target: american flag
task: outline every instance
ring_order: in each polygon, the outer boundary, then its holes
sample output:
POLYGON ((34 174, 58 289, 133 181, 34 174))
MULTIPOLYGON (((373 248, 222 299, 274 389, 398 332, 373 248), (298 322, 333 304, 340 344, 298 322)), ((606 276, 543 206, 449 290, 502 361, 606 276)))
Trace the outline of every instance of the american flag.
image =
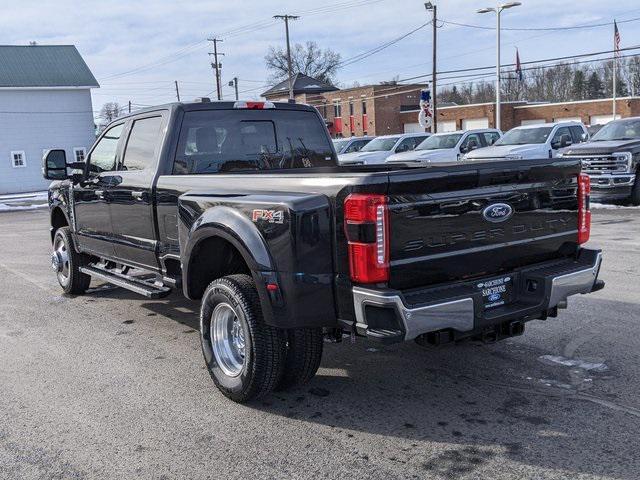
POLYGON ((621 39, 619 31, 617 25, 616 21, 614 19, 614 56, 619 58, 620 54, 620 39, 621 39))

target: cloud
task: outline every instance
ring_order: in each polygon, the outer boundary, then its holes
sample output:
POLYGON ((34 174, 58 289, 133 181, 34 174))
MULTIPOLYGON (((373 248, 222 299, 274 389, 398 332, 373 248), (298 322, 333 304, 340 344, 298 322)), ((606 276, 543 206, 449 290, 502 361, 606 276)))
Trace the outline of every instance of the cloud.
MULTIPOLYGON (((75 44, 102 85, 94 94, 94 108, 98 109, 106 100, 149 105, 175 100, 174 80, 178 80, 183 100, 212 93, 215 84, 205 39, 212 35, 223 35, 223 81, 225 95, 233 94, 227 83, 234 76, 240 77, 240 90, 253 97, 263 91, 259 81, 267 78, 263 60, 268 46, 284 44, 284 25, 271 20, 273 14, 300 12, 301 19, 291 23, 291 42, 317 41, 321 46, 332 48, 348 58, 401 35, 430 19, 420 0, 379 0, 363 5, 366 0, 328 0, 328 4, 305 0, 269 2, 253 0, 194 0, 183 2, 150 0, 90 2, 75 0, 26 0, 15 3, 0 16, 0 24, 4 43, 25 44, 33 40, 45 44, 75 44), (337 3, 358 6, 338 9, 337 3), (223 34, 237 28, 234 34, 223 34)), ((495 45, 494 16, 475 14, 477 8, 494 4, 493 0, 439 0, 438 5, 439 18, 488 27, 484 30, 443 24, 438 31, 438 70, 490 65, 494 63, 495 45)), ((550 0, 526 0, 523 5, 503 13, 504 27, 569 26, 639 16, 635 0, 616 1, 614 6, 593 0, 585 0, 576 5, 550 0)), ((427 27, 388 49, 343 69, 338 79, 346 85, 357 81, 362 84, 393 78, 427 74, 431 69, 431 30, 427 27)), ((504 63, 512 60, 514 47, 518 46, 522 61, 610 49, 613 35, 607 28, 550 32, 503 31, 504 63)), ((634 22, 620 25, 623 46, 640 43, 640 31, 634 22)))

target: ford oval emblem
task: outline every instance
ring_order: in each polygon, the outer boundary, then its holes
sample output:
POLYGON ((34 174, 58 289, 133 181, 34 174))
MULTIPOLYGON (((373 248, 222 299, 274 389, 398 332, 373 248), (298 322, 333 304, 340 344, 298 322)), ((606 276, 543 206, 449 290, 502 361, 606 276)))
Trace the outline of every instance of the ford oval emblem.
POLYGON ((495 203, 486 207, 482 212, 483 216, 486 220, 490 222, 497 223, 505 221, 510 218, 513 214, 513 208, 509 205, 505 203, 495 203))
POLYGON ((491 302, 495 302, 501 299, 501 295, 497 293, 495 293, 488 296, 488 300, 491 302))

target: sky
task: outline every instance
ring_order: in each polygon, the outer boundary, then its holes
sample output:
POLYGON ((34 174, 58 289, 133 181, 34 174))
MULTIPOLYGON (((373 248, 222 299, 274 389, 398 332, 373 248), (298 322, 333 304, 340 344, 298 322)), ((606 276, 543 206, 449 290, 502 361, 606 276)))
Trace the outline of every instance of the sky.
MULTIPOLYGON (((176 101, 174 81, 178 81, 181 99, 188 100, 204 96, 215 97, 215 82, 208 53, 211 49, 207 39, 215 36, 224 39, 219 49, 226 54, 222 59, 223 97, 233 99, 233 88, 226 86, 233 77, 238 77, 241 98, 254 99, 267 88, 264 58, 270 45, 284 46, 284 24, 271 18, 278 14, 296 14, 301 17, 290 24, 292 44, 311 40, 339 52, 344 59, 363 53, 415 29, 431 19, 421 0, 328 0, 322 3, 315 1, 194 0, 186 1, 136 0, 104 0, 97 2, 69 0, 21 0, 4 9, 0 19, 0 44, 74 44, 102 86, 92 92, 94 110, 98 111, 105 102, 115 101, 125 106, 129 100, 135 107, 176 101)), ((640 3, 636 0, 585 0, 571 2, 555 0, 522 0, 522 5, 502 12, 502 64, 514 62, 516 46, 522 62, 612 49, 613 30, 611 26, 583 29, 567 28, 618 20, 622 47, 640 45, 640 3), (563 30, 545 31, 505 30, 509 28, 545 28, 562 26, 563 30)), ((445 23, 438 23, 438 71, 495 65, 495 14, 476 14, 477 9, 496 4, 491 0, 436 0, 438 15, 445 23), (447 22, 462 23, 490 28, 484 29, 458 26, 447 22)), ((338 72, 339 86, 365 85, 399 77, 403 79, 431 72, 431 26, 427 25, 401 41, 364 60, 346 66, 338 72)))

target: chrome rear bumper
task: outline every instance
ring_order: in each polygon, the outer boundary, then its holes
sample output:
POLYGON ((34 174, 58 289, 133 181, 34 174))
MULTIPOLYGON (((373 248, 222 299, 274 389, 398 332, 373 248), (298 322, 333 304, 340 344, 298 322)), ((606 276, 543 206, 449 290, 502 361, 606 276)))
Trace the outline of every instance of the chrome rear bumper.
MULTIPOLYGON (((522 319, 529 320, 543 315, 551 309, 565 306, 567 298, 572 295, 589 293, 594 290, 602 260, 602 255, 600 251, 582 249, 579 261, 552 262, 516 270, 507 274, 514 278, 515 300, 511 303, 495 309, 485 310, 480 292, 471 293, 471 285, 477 283, 478 279, 460 284, 457 292, 462 294, 449 297, 445 294, 440 298, 421 304, 409 304, 406 299, 409 295, 397 290, 377 290, 361 287, 353 287, 353 294, 357 331, 368 335, 373 328, 377 329, 374 337, 380 337, 379 330, 371 325, 366 316, 373 313, 369 307, 395 310, 395 316, 399 321, 401 330, 396 333, 404 340, 411 340, 423 334, 448 329, 460 332, 471 332, 487 325, 522 319), (536 291, 528 291, 531 282, 535 282, 536 291)), ((427 297, 437 297, 437 289, 429 289, 424 291, 427 297)), ((440 291, 456 292, 455 287, 440 291)), ((422 295, 411 292, 411 296, 422 295)), ((598 288, 603 286, 602 281, 598 288)))

